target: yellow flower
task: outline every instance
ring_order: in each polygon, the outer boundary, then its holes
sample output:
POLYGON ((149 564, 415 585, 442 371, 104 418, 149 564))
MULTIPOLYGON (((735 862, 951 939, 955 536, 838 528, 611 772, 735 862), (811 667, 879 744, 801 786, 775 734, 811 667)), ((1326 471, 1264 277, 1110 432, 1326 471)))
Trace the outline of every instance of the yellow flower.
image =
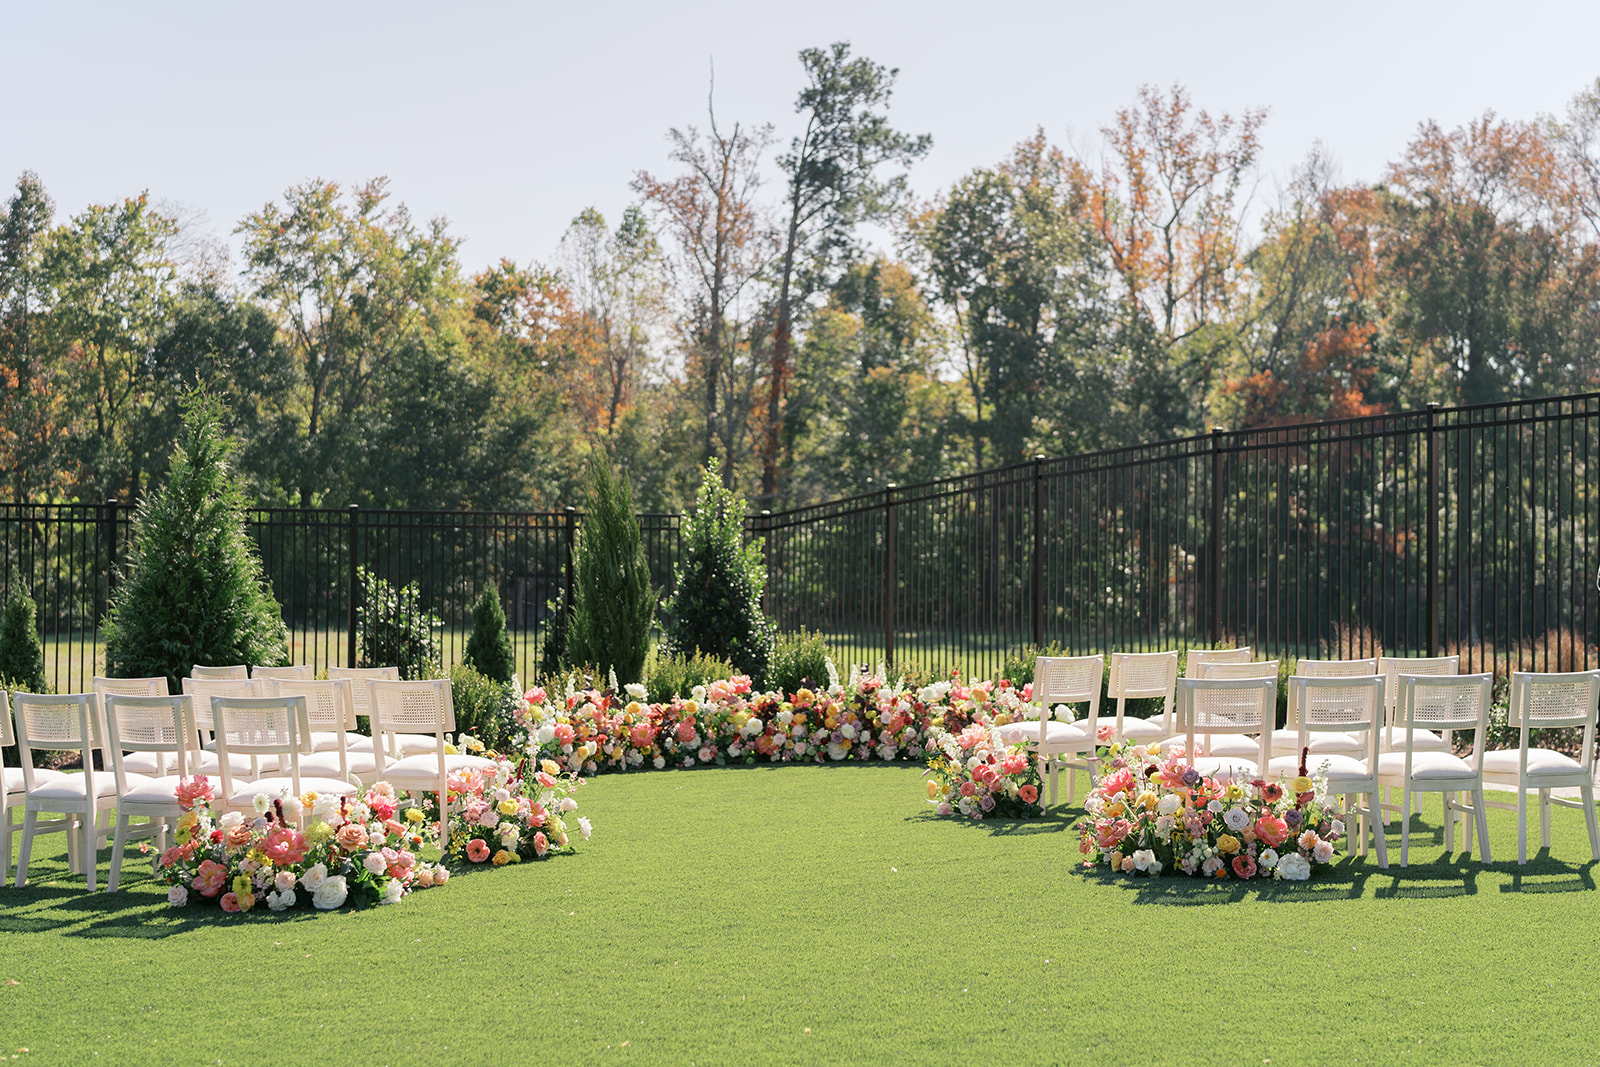
POLYGON ((255 905, 256 899, 254 895, 247 892, 243 893, 237 893, 237 899, 241 912, 247 912, 255 905))
POLYGON ((308 811, 314 808, 318 795, 313 791, 307 791, 301 798, 302 803, 308 811))
POLYGON ((1151 792, 1145 792, 1140 794, 1137 800, 1138 805, 1148 811, 1154 810, 1158 802, 1156 795, 1151 792))
POLYGON ((493 855, 492 861, 495 866, 503 866, 509 863, 513 863, 520 862, 520 857, 502 848, 493 855))
POLYGON ((498 803, 497 810, 503 816, 511 816, 515 814, 517 810, 517 803, 513 800, 509 798, 498 803))
POLYGON ((242 899, 250 894, 253 887, 251 880, 247 875, 237 875, 232 882, 232 889, 238 897, 242 899))
POLYGON ((1146 747, 1146 755, 1155 757, 1161 754, 1159 743, 1153 742, 1146 747))
POLYGON ((1241 799, 1244 795, 1244 788, 1237 783, 1231 783, 1226 787, 1225 796, 1227 800, 1236 800, 1241 799))
POLYGON ((625 713, 631 717, 637 717, 643 714, 643 707, 636 701, 631 701, 625 708, 625 713))
POLYGON ((453 755, 458 754, 458 751, 454 744, 447 742, 445 745, 445 751, 447 755, 453 755))
POLYGON ((696 715, 699 711, 699 705, 695 700, 691 699, 684 703, 683 707, 685 712, 690 715, 696 715))
POLYGON ((1106 808, 1106 814, 1114 819, 1120 817, 1127 811, 1121 800, 1113 803, 1106 808))
POLYGON ((749 717, 748 713, 742 710, 733 713, 731 717, 731 722, 736 728, 740 728, 748 721, 749 717))
POLYGON ((179 817, 177 825, 179 830, 191 831, 198 825, 198 814, 191 810, 185 812, 179 817))
POLYGON ((333 831, 327 822, 319 820, 311 826, 308 832, 308 843, 315 845, 326 841, 333 836, 333 831))
POLYGON ((562 772, 560 767, 554 760, 546 759, 541 762, 540 767, 543 772, 552 776, 557 776, 562 772))
POLYGON ((1240 840, 1228 834, 1224 834, 1218 839, 1217 846, 1218 851, 1231 855, 1238 852, 1241 846, 1240 840))
POLYGON ((938 782, 930 780, 927 784, 927 795, 930 800, 937 800, 941 793, 940 787, 938 782))
POLYGON ((1310 778, 1302 775, 1297 777, 1292 781, 1291 787, 1296 794, 1310 792, 1313 788, 1313 783, 1310 778))
POLYGON ((1113 757, 1117 756, 1121 753, 1123 745, 1119 742, 1113 742, 1109 748, 1109 754, 1113 757))
POLYGON ((1008 712, 999 712, 994 719, 994 724, 998 726, 1003 726, 1010 723, 1010 717, 1008 712))

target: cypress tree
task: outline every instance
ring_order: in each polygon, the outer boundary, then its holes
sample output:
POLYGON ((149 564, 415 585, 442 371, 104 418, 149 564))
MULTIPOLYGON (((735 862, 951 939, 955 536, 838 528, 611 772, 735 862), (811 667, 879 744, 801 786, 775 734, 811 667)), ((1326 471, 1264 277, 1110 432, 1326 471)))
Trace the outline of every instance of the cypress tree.
POLYGON ((217 401, 198 393, 186 397, 184 418, 165 483, 140 502, 134 521, 128 561, 112 598, 105 624, 107 674, 116 677, 166 676, 174 692, 195 664, 277 665, 287 663, 287 633, 279 607, 265 580, 261 561, 244 528, 244 501, 228 461, 236 443, 222 431, 217 401))
POLYGON ((575 564, 575 588, 566 641, 566 662, 571 665, 614 669, 619 685, 641 681, 657 599, 653 589, 628 486, 617 475, 605 455, 596 451, 591 460, 587 510, 580 529, 575 564))
POLYGON ((0 622, 0 687, 39 694, 45 685, 42 650, 37 629, 37 611, 35 601, 25 593, 13 592, 6 600, 0 622))
POLYGON ((515 672, 515 657, 510 638, 505 629, 505 616, 495 588, 491 585, 481 593, 473 608, 473 627, 464 654, 465 662, 487 677, 502 683, 509 682, 515 672))

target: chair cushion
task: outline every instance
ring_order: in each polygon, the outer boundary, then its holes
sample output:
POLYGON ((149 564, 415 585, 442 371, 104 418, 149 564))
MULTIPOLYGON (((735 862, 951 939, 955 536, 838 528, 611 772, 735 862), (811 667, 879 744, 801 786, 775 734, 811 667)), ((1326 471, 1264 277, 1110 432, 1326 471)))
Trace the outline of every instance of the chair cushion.
MULTIPOLYGON (((83 802, 86 798, 86 776, 82 774, 64 774, 47 782, 37 784, 33 792, 27 795, 29 800, 62 800, 83 802)), ((108 770, 94 774, 95 795, 100 798, 116 797, 115 775, 108 770)), ((144 776, 126 775, 127 784, 131 788, 148 780, 144 776)))
POLYGON ((1163 726, 1160 720, 1125 717, 1122 724, 1122 738, 1144 742, 1161 740, 1169 735, 1169 730, 1163 726))
MULTIPOLYGON (((294 784, 290 776, 264 778, 252 783, 241 784, 236 782, 234 794, 228 799, 227 807, 246 808, 252 806, 256 795, 264 793, 274 797, 285 791, 292 791, 294 784)), ((313 792, 323 794, 352 796, 360 793, 360 787, 338 779, 318 776, 301 775, 300 782, 301 793, 313 792)))
MULTIPOLYGON (((1206 739, 1204 751, 1207 756, 1241 758, 1253 763, 1259 758, 1260 748, 1258 738, 1240 734, 1213 734, 1206 739)), ((1197 735, 1197 747, 1202 739, 1197 735)))
MULTIPOLYGON (((424 788, 433 786, 438 780, 438 756, 431 753, 424 756, 413 756, 397 761, 386 763, 380 776, 397 786, 419 783, 424 788)), ((497 767, 496 762, 482 757, 458 754, 445 756, 446 772, 462 769, 485 770, 497 767)))
MULTIPOLYGON (((276 759, 269 757, 262 757, 254 768, 249 756, 236 753, 229 753, 229 766, 232 774, 248 777, 257 772, 264 773, 271 773, 277 769, 276 759)), ((201 752, 197 759, 191 762, 192 773, 213 776, 220 774, 220 761, 216 752, 201 752)))
MULTIPOLYGON (((3 789, 6 794, 21 793, 25 787, 22 768, 18 767, 5 767, 0 769, 0 778, 3 778, 3 789)), ((35 781, 40 784, 64 776, 61 772, 47 769, 35 769, 34 773, 35 781)))
MULTIPOLYGON (((338 751, 318 752, 311 755, 301 757, 299 763, 302 775, 315 775, 339 779, 340 775, 338 751)), ((349 773, 360 775, 371 775, 375 770, 375 758, 370 751, 362 753, 346 752, 346 767, 349 773)))
MULTIPOLYGON (((1340 732, 1317 731, 1308 733, 1308 746, 1313 754, 1334 753, 1359 757, 1365 755, 1366 736, 1340 732)), ((1273 755, 1299 755, 1299 734, 1297 730, 1284 728, 1275 730, 1271 737, 1271 747, 1273 755)))
MULTIPOLYGON (((338 747, 339 733, 331 731, 313 731, 311 735, 313 752, 336 751, 338 747)), ((344 734, 347 751, 371 751, 371 738, 366 735, 354 732, 344 734)))
MULTIPOLYGON (((418 755, 433 752, 437 745, 437 738, 432 734, 418 734, 396 733, 391 735, 394 746, 398 748, 402 756, 418 755)), ((360 734, 347 734, 347 751, 361 751, 370 752, 372 748, 372 737, 360 734)))
MULTIPOLYGON (((1432 751, 1413 751, 1412 777, 1417 780, 1472 778, 1472 769, 1464 760, 1448 753, 1432 751)), ((1378 760, 1378 770, 1380 775, 1387 779, 1403 780, 1405 772, 1405 752, 1380 753, 1378 760)))
MULTIPOLYGON (((1448 747, 1440 734, 1417 728, 1413 742, 1413 751, 1448 752, 1448 747)), ((1403 752, 1405 747, 1405 728, 1391 726, 1380 729, 1380 745, 1387 750, 1403 752)))
MULTIPOLYGON (((1528 748, 1528 771, 1530 775, 1563 775, 1582 774, 1583 767, 1577 760, 1555 751, 1539 748, 1528 748)), ((1484 774, 1508 775, 1514 779, 1520 772, 1520 749, 1507 749, 1485 752, 1483 759, 1484 774)))
MULTIPOLYGON (((1087 732, 1078 725, 1051 720, 1045 724, 1046 741, 1047 745, 1057 745, 1088 742, 1087 732)), ((1027 743, 1037 743, 1039 732, 1038 719, 1012 723, 995 729, 1008 744, 1027 743)))
MULTIPOLYGON (((1312 753, 1307 762, 1308 771, 1313 775, 1324 772, 1331 786, 1343 779, 1367 779, 1372 776, 1364 761, 1339 753, 1312 753)), ((1298 775, 1299 755, 1275 757, 1268 763, 1268 777, 1298 775)))
POLYGON ((146 805, 164 803, 177 807, 176 789, 184 779, 174 775, 157 778, 143 779, 136 783, 130 779, 127 791, 120 795, 119 803, 133 803, 146 805))

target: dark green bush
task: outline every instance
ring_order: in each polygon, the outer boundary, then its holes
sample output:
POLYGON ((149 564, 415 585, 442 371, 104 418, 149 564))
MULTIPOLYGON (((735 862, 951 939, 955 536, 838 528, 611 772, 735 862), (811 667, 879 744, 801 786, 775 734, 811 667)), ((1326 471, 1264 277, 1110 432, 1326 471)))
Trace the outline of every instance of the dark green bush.
POLYGON ((228 459, 236 444, 222 432, 218 404, 196 393, 186 399, 184 420, 165 483, 141 501, 134 519, 127 565, 112 597, 104 627, 107 675, 118 677, 166 676, 173 692, 195 664, 281 665, 288 662, 287 632, 278 602, 271 595, 259 557, 244 526, 244 501, 228 459))
POLYGON ((37 628, 37 608, 32 598, 23 592, 14 592, 6 599, 0 621, 0 688, 35 693, 43 693, 45 684, 42 649, 37 628))
POLYGON ((831 651, 820 635, 802 629, 795 633, 781 633, 774 639, 764 689, 778 691, 789 697, 800 688, 821 689, 828 685, 827 663, 832 657, 831 651))
POLYGON ((480 595, 473 608, 473 628, 465 649, 464 660, 485 676, 501 683, 510 682, 516 671, 514 649, 505 628, 505 616, 496 590, 491 584, 480 595))
POLYGON ((498 681, 465 664, 458 664, 449 672, 457 732, 476 737, 492 750, 506 754, 514 724, 514 711, 521 701, 520 688, 512 681, 498 681))
POLYGON ((669 654, 659 657, 646 681, 647 699, 652 702, 667 702, 676 697, 688 698, 694 688, 721 679, 726 679, 737 673, 732 663, 712 655, 697 652, 688 656, 669 654))
POLYGON ((539 678, 553 677, 563 672, 565 662, 566 640, 570 612, 566 602, 565 591, 561 590, 547 602, 548 615, 544 623, 543 640, 537 674, 539 678))
POLYGON ((441 662, 441 650, 433 630, 442 627, 442 620, 422 607, 417 583, 413 582, 398 590, 385 580, 361 566, 357 571, 363 595, 357 613, 360 666, 397 666, 402 678, 407 680, 437 677, 441 662))
POLYGON ((581 526, 575 564, 574 601, 568 621, 563 661, 569 665, 592 664, 615 672, 618 684, 625 685, 642 679, 657 601, 627 483, 616 474, 604 453, 597 451, 592 456, 587 507, 581 526))
POLYGON ((683 521, 683 558, 676 570, 675 592, 662 609, 667 650, 680 656, 700 651, 729 660, 739 673, 750 675, 754 687, 764 688, 772 644, 772 627, 761 612, 761 598, 766 576, 759 539, 743 543, 744 501, 722 486, 716 463, 710 462, 704 474, 694 513, 683 521))

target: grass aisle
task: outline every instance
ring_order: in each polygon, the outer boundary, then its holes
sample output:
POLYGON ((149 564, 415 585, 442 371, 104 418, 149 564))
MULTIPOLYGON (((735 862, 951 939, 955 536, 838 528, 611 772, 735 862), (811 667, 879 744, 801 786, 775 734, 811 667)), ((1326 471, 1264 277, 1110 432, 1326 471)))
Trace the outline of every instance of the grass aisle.
POLYGON ((959 823, 930 815, 915 766, 756 767, 599 777, 579 794, 597 832, 575 857, 464 875, 391 908, 289 918, 171 909, 135 862, 117 896, 91 895, 66 874, 60 834, 43 838, 28 890, 0 889, 0 1057, 28 1047, 17 1062, 331 1063, 578 1062, 876 1062, 1181 1063, 1592 1062, 1595 1054, 1598 896, 1580 816, 1557 811, 1554 856, 1516 868, 1513 818, 1491 811, 1495 867, 1444 855, 1435 804, 1413 826, 1413 867, 1398 868, 1398 824, 1391 828, 1392 869, 1346 857, 1328 875, 1302 885, 1110 880, 1078 871, 1073 808, 1034 823, 959 823))

